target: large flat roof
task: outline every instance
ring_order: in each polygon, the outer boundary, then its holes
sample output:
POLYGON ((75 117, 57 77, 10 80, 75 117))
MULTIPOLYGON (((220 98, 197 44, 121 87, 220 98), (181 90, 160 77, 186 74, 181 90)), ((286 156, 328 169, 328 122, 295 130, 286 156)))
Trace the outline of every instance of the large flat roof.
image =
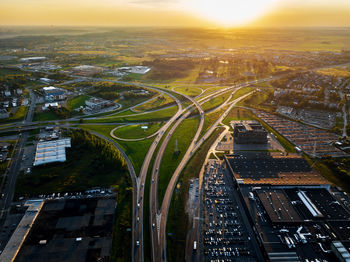
POLYGON ((14 232, 2 253, 0 257, 0 261, 14 261, 24 241, 30 230, 40 211, 44 203, 43 200, 28 200, 25 204, 28 208, 22 219, 14 232))
POLYGON ((322 176, 312 169, 305 159, 295 154, 291 154, 287 156, 275 155, 271 154, 268 152, 241 152, 234 155, 227 156, 228 162, 233 172, 234 177, 239 180, 242 179, 245 184, 264 184, 287 185, 302 185, 306 184, 309 185, 330 184, 322 176))
POLYGON ((15 262, 40 262, 44 261, 57 262, 77 262, 96 261, 97 256, 103 261, 109 261, 112 242, 112 233, 114 222, 114 217, 116 202, 115 196, 108 197, 104 197, 72 199, 46 200, 41 210, 27 237, 17 255, 15 262))
POLYGON ((302 219, 294 208, 291 204, 289 200, 281 189, 273 189, 269 190, 265 189, 261 189, 256 191, 260 200, 272 222, 278 222, 276 223, 285 222, 301 222, 302 219))
POLYGON ((66 160, 66 153, 65 149, 68 147, 71 147, 71 139, 69 138, 63 138, 65 139, 61 139, 52 141, 39 142, 37 145, 35 157, 33 166, 36 166, 49 163, 56 162, 65 162, 66 160))

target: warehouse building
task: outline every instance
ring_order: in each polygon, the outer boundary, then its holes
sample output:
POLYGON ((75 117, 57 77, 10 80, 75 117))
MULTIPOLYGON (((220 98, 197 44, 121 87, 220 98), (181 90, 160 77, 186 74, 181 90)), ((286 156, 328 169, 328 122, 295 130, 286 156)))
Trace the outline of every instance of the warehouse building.
POLYGON ((87 106, 92 110, 100 110, 100 109, 112 106, 114 106, 114 103, 111 101, 98 98, 92 98, 90 99, 85 101, 86 106, 87 106))
POLYGON ((63 138, 65 139, 61 139, 52 141, 39 142, 37 145, 35 158, 34 162, 34 166, 56 162, 65 162, 66 160, 66 153, 65 149, 71 147, 71 139, 69 138, 63 138))
POLYGON ((66 94, 65 90, 52 86, 48 86, 50 87, 44 87, 42 88, 42 92, 44 96, 46 101, 53 102, 53 101, 62 100, 66 99, 66 94))

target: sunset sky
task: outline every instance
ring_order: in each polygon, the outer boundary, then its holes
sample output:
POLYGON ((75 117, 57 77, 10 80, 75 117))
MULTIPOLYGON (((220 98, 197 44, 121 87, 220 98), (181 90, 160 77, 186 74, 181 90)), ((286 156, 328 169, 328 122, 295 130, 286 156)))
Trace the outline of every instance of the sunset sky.
POLYGON ((275 26, 350 26, 350 0, 219 0, 0 0, 0 7, 1 12, 0 25, 91 25, 114 26, 186 26, 190 27, 205 26, 275 26))

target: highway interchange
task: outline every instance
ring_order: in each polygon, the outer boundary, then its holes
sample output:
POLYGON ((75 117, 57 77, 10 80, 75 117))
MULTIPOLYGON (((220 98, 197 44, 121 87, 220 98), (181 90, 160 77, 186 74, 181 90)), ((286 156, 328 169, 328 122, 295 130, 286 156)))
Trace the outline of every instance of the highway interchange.
MULTIPOLYGON (((203 92, 198 96, 194 98, 173 90, 145 85, 137 83, 125 83, 120 81, 97 78, 79 78, 73 81, 83 81, 88 80, 121 83, 151 89, 160 93, 171 97, 175 102, 178 109, 176 113, 154 134, 148 137, 155 137, 149 148, 142 165, 141 170, 139 175, 137 175, 130 159, 118 144, 113 140, 95 132, 93 133, 113 143, 123 155, 127 164, 131 178, 134 190, 133 198, 132 245, 132 261, 144 262, 144 242, 149 240, 144 239, 144 205, 145 201, 149 201, 150 211, 151 248, 152 261, 166 261, 166 227, 169 209, 174 189, 182 171, 193 155, 205 141, 209 138, 235 105, 254 91, 232 100, 234 93, 241 88, 260 83, 273 80, 281 76, 276 76, 234 85, 207 93, 203 92), (158 184, 159 172, 165 150, 173 134, 180 124, 186 119, 192 116, 195 111, 200 117, 199 124, 195 135, 192 139, 191 143, 173 174, 165 192, 161 205, 158 199, 158 184), (218 96, 230 92, 229 97, 220 105, 214 110, 224 109, 224 111, 202 136, 205 116, 206 114, 202 108, 203 104, 218 96), (146 199, 144 194, 146 179, 151 167, 150 199, 146 199), (183 102, 178 98, 181 97, 192 103, 183 109, 183 102), (154 156, 154 161, 153 166, 150 165, 154 156)), ((17 176, 19 172, 19 166, 27 136, 26 130, 36 129, 39 125, 46 124, 62 124, 66 127, 70 127, 67 121, 79 120, 79 118, 67 119, 60 121, 33 122, 36 95, 30 90, 30 103, 28 112, 24 121, 0 126, 0 132, 4 132, 14 130, 23 132, 17 144, 17 149, 11 165, 7 174, 8 180, 2 192, 6 195, 1 201, 1 218, 5 217, 12 201, 17 176)), ((110 125, 115 123, 99 123, 103 125, 110 125)), ((114 129, 111 132, 111 136, 116 139, 119 139, 113 135, 114 129)), ((130 109, 126 107, 123 111, 130 109)), ((95 119, 98 117, 93 117, 90 119, 95 119)), ((139 105, 134 105, 133 108, 139 105)))

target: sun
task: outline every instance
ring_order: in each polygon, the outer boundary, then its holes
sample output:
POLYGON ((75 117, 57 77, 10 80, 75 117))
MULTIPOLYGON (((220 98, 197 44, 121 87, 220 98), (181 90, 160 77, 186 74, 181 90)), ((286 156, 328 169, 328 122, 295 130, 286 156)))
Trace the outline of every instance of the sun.
POLYGON ((242 25, 251 21, 257 18, 267 12, 272 8, 274 4, 278 0, 186 0, 192 10, 197 14, 205 18, 218 23, 229 26, 234 25, 242 25))

